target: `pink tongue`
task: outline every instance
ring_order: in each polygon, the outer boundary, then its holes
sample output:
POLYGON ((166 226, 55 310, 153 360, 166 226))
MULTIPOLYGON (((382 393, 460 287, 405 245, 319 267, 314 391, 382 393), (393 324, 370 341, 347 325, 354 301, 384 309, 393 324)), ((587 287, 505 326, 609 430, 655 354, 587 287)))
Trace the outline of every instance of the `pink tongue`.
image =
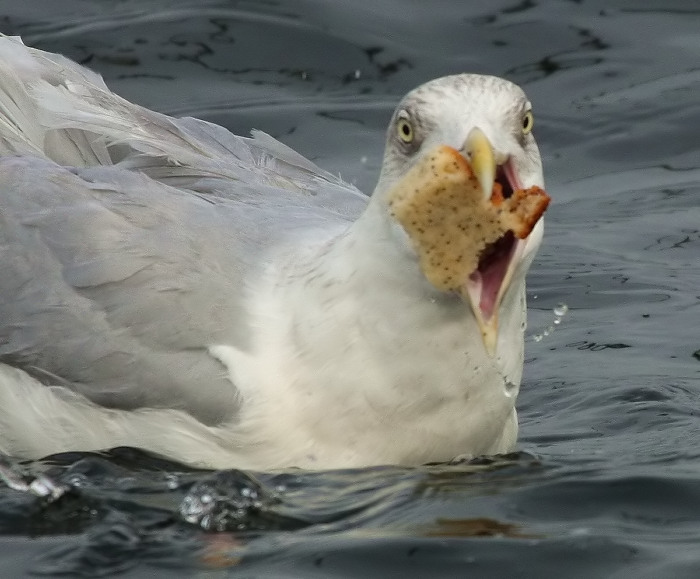
POLYGON ((492 317, 496 304, 497 297, 509 263, 508 254, 495 260, 487 265, 484 269, 479 271, 482 282, 482 289, 479 306, 486 322, 492 317))
POLYGON ((508 232, 490 247, 490 251, 480 261, 478 269, 469 277, 476 282, 481 281, 481 292, 479 305, 484 321, 490 320, 497 306, 498 295, 509 265, 515 245, 515 240, 512 232, 508 232))

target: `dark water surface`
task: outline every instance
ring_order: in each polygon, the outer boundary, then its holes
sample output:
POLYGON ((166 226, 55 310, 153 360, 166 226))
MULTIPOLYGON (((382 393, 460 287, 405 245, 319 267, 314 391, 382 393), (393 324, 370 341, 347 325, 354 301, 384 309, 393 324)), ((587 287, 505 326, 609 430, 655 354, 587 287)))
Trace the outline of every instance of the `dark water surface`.
POLYGON ((542 150, 548 191, 555 200, 548 213, 545 242, 529 278, 530 334, 540 336, 555 319, 552 309, 564 302, 570 310, 550 336, 530 341, 519 405, 522 427, 519 454, 478 464, 440 465, 409 469, 383 468, 325 473, 286 472, 277 474, 196 472, 124 449, 109 455, 64 455, 49 461, 20 465, 28 474, 44 472, 75 489, 54 504, 42 506, 35 498, 0 487, 0 575, 8 576, 77 574, 90 577, 120 572, 127 577, 606 577, 663 578, 700 577, 700 69, 700 4, 690 1, 379 0, 187 1, 143 0, 0 0, 0 31, 23 36, 27 44, 68 55, 102 73, 110 86, 123 96, 166 113, 200 116, 244 135, 253 127, 263 129, 370 193, 380 165, 384 129, 394 105, 404 92, 433 77, 463 71, 499 74, 523 85, 534 103, 536 135, 542 150))

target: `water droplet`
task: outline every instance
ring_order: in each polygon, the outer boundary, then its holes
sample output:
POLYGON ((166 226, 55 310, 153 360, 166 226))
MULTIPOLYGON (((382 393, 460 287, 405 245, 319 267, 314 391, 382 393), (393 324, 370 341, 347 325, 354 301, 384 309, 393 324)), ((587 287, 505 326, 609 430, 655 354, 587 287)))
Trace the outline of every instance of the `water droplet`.
POLYGON ((84 474, 80 473, 74 473, 67 477, 66 481, 68 485, 77 488, 85 487, 89 484, 88 479, 84 474))
POLYGON ((553 312, 555 316, 562 317, 566 315, 568 311, 568 305, 564 303, 559 303, 554 307, 553 312))
POLYGON ((538 342, 542 341, 543 338, 552 334, 556 328, 561 325, 562 318, 566 315, 569 309, 567 304, 560 302, 552 309, 554 316, 554 318, 550 324, 538 333, 534 334, 530 337, 533 341, 538 342))

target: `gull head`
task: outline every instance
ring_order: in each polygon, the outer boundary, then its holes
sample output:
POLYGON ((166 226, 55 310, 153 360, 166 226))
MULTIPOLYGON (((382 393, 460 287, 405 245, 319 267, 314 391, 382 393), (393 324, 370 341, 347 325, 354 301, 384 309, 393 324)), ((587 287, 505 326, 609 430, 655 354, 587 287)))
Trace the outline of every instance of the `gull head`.
POLYGON ((499 308, 510 288, 524 284, 524 277, 541 242, 543 231, 542 215, 550 199, 545 192, 540 154, 532 132, 534 119, 531 104, 518 85, 497 77, 467 74, 439 78, 423 85, 406 95, 395 110, 388 129, 381 175, 373 196, 373 204, 381 204, 394 236, 416 260, 423 274, 436 290, 459 295, 469 304, 481 330, 485 348, 493 356, 497 345, 499 308))

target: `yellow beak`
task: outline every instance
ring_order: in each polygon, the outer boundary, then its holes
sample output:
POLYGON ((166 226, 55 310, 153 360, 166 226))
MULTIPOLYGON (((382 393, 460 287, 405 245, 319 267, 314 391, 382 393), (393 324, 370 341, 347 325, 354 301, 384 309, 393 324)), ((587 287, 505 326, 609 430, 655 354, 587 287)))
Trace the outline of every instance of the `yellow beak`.
MULTIPOLYGON (((499 287, 495 305, 490 315, 487 319, 481 307, 481 299, 483 286, 481 274, 477 271, 472 274, 466 284, 466 293, 471 307, 480 328, 485 349, 490 356, 495 356, 497 347, 499 323, 498 318, 498 311, 502 298, 510 283, 517 263, 523 252, 525 243, 521 240, 517 240, 513 250, 504 276, 499 287)), ((491 199, 497 168, 493 147, 488 139, 481 129, 475 127, 470 132, 464 144, 464 150, 469 160, 473 172, 481 187, 485 200, 491 199)))
POLYGON ((481 129, 474 127, 470 132, 464 144, 464 149, 470 162, 471 167, 481 187, 486 200, 491 197, 496 174, 496 166, 495 157, 492 145, 481 129))

